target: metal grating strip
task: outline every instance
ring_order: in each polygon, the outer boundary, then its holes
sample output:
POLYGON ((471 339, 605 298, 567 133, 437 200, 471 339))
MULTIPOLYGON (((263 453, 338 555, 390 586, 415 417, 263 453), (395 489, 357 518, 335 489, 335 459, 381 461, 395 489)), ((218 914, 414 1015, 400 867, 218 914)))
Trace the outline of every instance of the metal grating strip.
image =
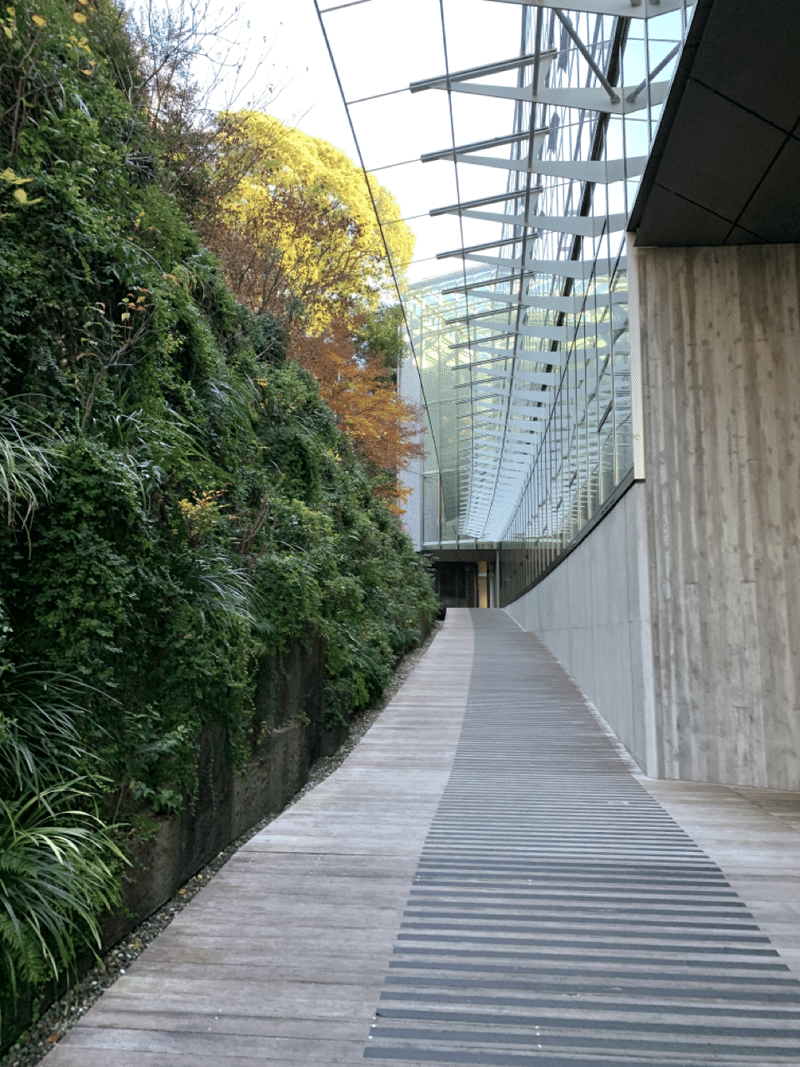
POLYGON ((800 987, 721 872, 632 776, 567 676, 532 635, 521 632, 501 612, 472 613, 476 641, 469 701, 453 769, 425 844, 365 1056, 378 1062, 475 1064, 481 1067, 641 1067, 800 1063, 800 987))

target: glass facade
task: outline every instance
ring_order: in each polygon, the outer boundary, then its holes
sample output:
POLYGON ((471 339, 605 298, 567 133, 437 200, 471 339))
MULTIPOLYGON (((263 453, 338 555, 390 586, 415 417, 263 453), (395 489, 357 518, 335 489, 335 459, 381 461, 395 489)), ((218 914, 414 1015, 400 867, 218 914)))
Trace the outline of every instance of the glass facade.
MULTIPOLYGON (((409 287, 405 303, 407 321, 422 385, 423 430, 426 450, 422 473, 423 498, 422 519, 422 545, 428 549, 476 547, 476 539, 463 531, 463 508, 469 487, 469 458, 463 450, 469 446, 469 414, 470 396, 463 391, 463 375, 458 368, 468 362, 468 335, 464 324, 449 321, 459 316, 464 301, 451 289, 464 279, 460 271, 409 287)), ((491 276, 488 270, 472 269, 467 276, 475 282, 491 276)))
POLYGON ((449 91, 485 91, 516 100, 513 130, 498 129, 496 139, 451 149, 457 166, 500 166, 497 141, 507 144, 505 192, 447 208, 461 218, 479 219, 495 228, 493 239, 459 251, 463 266, 452 274, 412 286, 405 305, 424 396, 427 456, 423 473, 423 547, 430 550, 497 543, 503 545, 503 603, 517 597, 544 575, 631 480, 633 468, 633 424, 625 226, 690 18, 691 6, 678 1, 598 2, 587 12, 566 11, 551 4, 523 7, 520 59, 506 71, 448 72, 449 91), (630 18, 601 12, 625 8, 630 18))

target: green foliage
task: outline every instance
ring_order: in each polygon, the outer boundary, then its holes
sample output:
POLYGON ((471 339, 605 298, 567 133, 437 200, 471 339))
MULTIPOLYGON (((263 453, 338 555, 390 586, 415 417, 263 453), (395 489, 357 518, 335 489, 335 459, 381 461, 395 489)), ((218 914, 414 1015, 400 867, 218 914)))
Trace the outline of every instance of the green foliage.
POLYGON ((34 986, 71 966, 77 946, 96 940, 98 915, 113 899, 118 857, 104 823, 181 810, 196 789, 199 740, 208 728, 225 735, 230 763, 242 765, 256 729, 254 690, 264 656, 314 632, 325 637, 331 716, 344 720, 379 694, 397 658, 417 643, 420 618, 436 611, 427 575, 319 396, 315 381, 295 364, 285 364, 282 332, 273 319, 248 312, 229 294, 214 258, 202 250, 170 189, 174 174, 162 166, 163 145, 121 89, 135 84, 135 58, 114 4, 64 6, 59 0, 23 0, 0 27, 0 279, 5 314, 0 322, 0 914, 0 987, 34 986))
POLYGON ((25 666, 12 668, 0 657, 0 1035, 7 1015, 13 1015, 14 1000, 20 990, 56 980, 73 969, 80 948, 100 945, 99 914, 119 899, 119 871, 124 858, 97 814, 98 793, 105 783, 97 777, 97 760, 82 743, 78 723, 83 711, 79 702, 86 689, 62 675, 25 666))
POLYGON ((0 798, 0 991, 0 1026, 11 1006, 4 991, 14 997, 20 988, 55 980, 74 967, 78 949, 92 943, 100 947, 99 913, 119 900, 117 867, 103 853, 114 855, 114 847, 98 816, 74 806, 91 802, 92 794, 77 781, 51 786, 34 796, 7 800, 0 798))
POLYGON ((6 522, 10 526, 20 523, 24 527, 30 521, 37 504, 37 500, 45 497, 53 468, 47 453, 34 439, 36 429, 24 431, 17 412, 10 407, 0 412, 0 508, 4 509, 6 522))
MULTIPOLYGON (((372 495, 368 478, 305 371, 284 363, 280 330, 268 316, 255 316, 236 303, 178 207, 160 162, 165 146, 127 99, 136 83, 135 57, 114 4, 63 6, 59 0, 23 0, 0 40, 3 70, 25 61, 26 79, 2 83, 2 107, 16 124, 4 148, 7 210, 0 221, 0 276, 6 313, 0 328, 0 489, 8 523, 0 546, 11 563, 0 579, 0 598, 6 614, 0 653, 9 664, 33 661, 91 684, 81 736, 99 752, 124 812, 130 797, 173 811, 193 785, 198 732, 211 723, 224 726, 233 761, 246 752, 256 663, 264 653, 316 629, 326 636, 333 711, 342 718, 377 695, 394 662, 416 639, 420 614, 434 611, 427 578, 391 517, 372 495)), ((370 316, 362 343, 386 353, 387 369, 396 359, 396 310, 370 316)))
POLYGON ((372 360, 376 365, 384 368, 387 381, 396 382, 398 369, 402 361, 405 349, 403 312, 399 304, 380 307, 367 315, 357 338, 357 350, 363 358, 372 360))

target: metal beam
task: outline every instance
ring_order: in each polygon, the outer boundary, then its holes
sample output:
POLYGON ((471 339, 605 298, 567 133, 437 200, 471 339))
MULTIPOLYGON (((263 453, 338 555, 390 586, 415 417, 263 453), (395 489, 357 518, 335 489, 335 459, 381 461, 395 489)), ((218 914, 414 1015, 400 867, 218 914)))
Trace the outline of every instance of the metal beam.
POLYGON ((590 52, 576 32, 571 21, 560 8, 553 8, 555 15, 562 25, 582 56, 601 84, 606 91, 612 103, 616 104, 620 102, 620 98, 616 90, 610 83, 590 52))
POLYGON ((590 216, 557 216, 531 215, 525 224, 541 230, 573 234, 591 238, 599 237, 605 233, 623 232, 627 224, 627 215, 623 213, 618 214, 590 216))
MULTIPOLYGON (((506 361, 513 361, 513 363, 531 363, 538 366, 543 365, 565 366, 567 361, 568 353, 560 350, 545 349, 540 351, 541 354, 533 352, 527 353, 516 353, 510 350, 503 354, 493 356, 487 359, 454 366, 452 369, 458 371, 486 366, 506 361)), ((471 350, 475 350, 477 346, 473 345, 471 350)))
POLYGON ((501 267, 504 269, 521 269, 523 264, 522 257, 495 257, 469 253, 460 253, 464 258, 474 262, 489 266, 501 267))
MULTIPOLYGON (((513 3, 522 6, 552 9, 566 7, 573 11, 644 20, 669 12, 682 10, 684 6, 683 0, 493 0, 493 2, 513 3)), ((686 0, 685 7, 693 6, 694 0, 686 0)))
POLYGON ((542 53, 540 58, 535 54, 524 54, 520 56, 454 72, 410 83, 409 88, 410 92, 414 93, 433 88, 447 87, 449 83, 459 82, 479 77, 484 77, 526 67, 544 59, 551 63, 557 54, 555 50, 551 50, 546 53, 542 53))
POLYGON ((628 291, 615 291, 610 293, 591 293, 584 296, 574 295, 568 296, 530 295, 526 306, 577 315, 586 310, 590 310, 596 306, 605 307, 622 304, 627 306, 628 300, 628 291))
POLYGON ((457 286, 442 290, 440 295, 448 295, 475 290, 486 285, 494 285, 508 283, 518 284, 523 278, 527 280, 533 280, 534 275, 528 271, 519 274, 510 276, 501 276, 493 278, 486 278, 470 284, 457 286))
MULTIPOLYGON (((525 199, 526 189, 472 200, 431 210, 429 213, 431 217, 458 212, 467 209, 477 208, 511 200, 525 199)), ((541 193, 542 187, 540 186, 530 192, 541 193)))
MULTIPOLYGON (((497 310, 493 308, 482 312, 468 313, 465 315, 454 318, 444 320, 444 325, 451 325, 464 324, 472 321, 476 319, 483 319, 497 314, 497 310)), ((502 325, 506 326, 510 324, 505 323, 502 325)))
MULTIPOLYGON (((455 147, 446 149, 436 152, 423 154, 420 158, 421 162, 426 163, 431 161, 452 159, 454 153, 471 152, 503 146, 528 140, 530 135, 528 132, 521 132, 455 147)), ((535 132, 545 137, 549 131, 546 127, 535 132)))
POLYGON ((436 254, 436 259, 441 259, 460 256, 464 256, 476 252, 521 243, 522 238, 520 236, 504 239, 500 239, 477 245, 470 246, 436 254))
MULTIPOLYGON (((476 382, 468 382, 456 384, 455 388, 461 388, 463 387, 481 385, 487 382, 500 380, 514 382, 540 383, 542 377, 541 373, 520 370, 515 368, 511 370, 499 373, 494 373, 491 378, 483 379, 476 382)), ((547 380, 551 381, 551 374, 547 374, 547 380)), ((543 360, 541 365, 546 365, 547 361, 543 360)))
POLYGON ((451 92, 513 100, 522 102, 546 104, 555 107, 575 108, 619 115, 634 113, 665 101, 670 83, 666 81, 650 84, 649 99, 640 100, 635 87, 620 87, 620 93, 625 95, 614 103, 603 88, 564 87, 550 88, 546 86, 535 91, 532 86, 511 87, 486 85, 457 81, 449 85, 445 82, 434 84, 432 88, 446 89, 451 92))
POLYGON ((591 260, 531 260, 528 265, 529 269, 541 274, 554 275, 576 279, 586 280, 590 277, 611 277, 616 270, 627 269, 627 258, 621 256, 619 260, 603 259, 591 260))
MULTIPOLYGON (((501 340, 516 337, 516 332, 513 331, 481 338, 479 339, 470 339, 466 341, 449 344, 449 350, 457 350, 472 347, 475 343, 487 344, 497 340, 501 340)), ((461 369, 458 365, 453 370, 461 369)), ((510 348, 510 354, 514 354, 510 348)))
MULTIPOLYGON (((524 400, 541 400, 541 392, 537 392, 532 390, 522 390, 516 389, 511 393, 503 392, 499 390, 493 390, 480 394, 487 397, 494 396, 501 396, 505 398, 512 398, 524 400)), ((555 374, 543 374, 538 376, 539 382, 544 388, 543 391, 553 387, 556 383, 557 379, 555 374)))
MULTIPOLYGON (((497 223, 501 225, 508 225, 525 226, 529 228, 539 228, 534 220, 536 216, 529 214, 512 214, 465 209, 454 213, 466 218, 497 223)), ((529 204, 528 211, 535 210, 535 204, 529 204)), ((531 200, 538 200, 538 192, 535 196, 531 196, 531 200)))
POLYGON ((540 350, 536 352, 520 352, 513 349, 502 350, 486 346, 479 342, 471 344, 470 351, 478 353, 486 353, 496 356, 500 359, 505 359, 523 360, 541 365, 566 366, 570 354, 565 350, 540 350))

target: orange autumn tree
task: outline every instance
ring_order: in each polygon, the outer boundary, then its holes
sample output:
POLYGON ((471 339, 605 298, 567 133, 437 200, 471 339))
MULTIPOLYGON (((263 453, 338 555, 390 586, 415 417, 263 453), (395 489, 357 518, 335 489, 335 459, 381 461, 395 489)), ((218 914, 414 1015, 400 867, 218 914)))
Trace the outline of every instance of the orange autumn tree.
POLYGON ((398 511, 406 493, 396 477, 420 451, 417 441, 418 415, 396 392, 396 370, 403 353, 402 318, 397 307, 384 306, 392 274, 385 253, 384 236, 401 279, 413 254, 414 240, 392 195, 370 176, 368 189, 363 173, 343 152, 326 142, 285 126, 272 116, 240 111, 220 127, 236 133, 221 137, 216 179, 224 193, 206 220, 206 236, 237 296, 255 312, 277 316, 284 323, 290 355, 317 377, 323 397, 337 416, 338 422, 373 471, 376 491, 398 511), (375 215, 376 207, 383 226, 383 235, 375 215))
POLYGON ((321 392, 336 416, 340 427, 373 470, 375 491, 399 515, 411 490, 398 481, 397 474, 406 468, 411 459, 423 455, 418 437, 419 415, 401 396, 396 387, 396 364, 391 365, 391 354, 374 344, 375 323, 385 333, 393 327, 402 346, 397 307, 386 307, 361 321, 344 316, 332 322, 327 329, 317 334, 295 332, 293 349, 296 357, 318 380, 321 392))

